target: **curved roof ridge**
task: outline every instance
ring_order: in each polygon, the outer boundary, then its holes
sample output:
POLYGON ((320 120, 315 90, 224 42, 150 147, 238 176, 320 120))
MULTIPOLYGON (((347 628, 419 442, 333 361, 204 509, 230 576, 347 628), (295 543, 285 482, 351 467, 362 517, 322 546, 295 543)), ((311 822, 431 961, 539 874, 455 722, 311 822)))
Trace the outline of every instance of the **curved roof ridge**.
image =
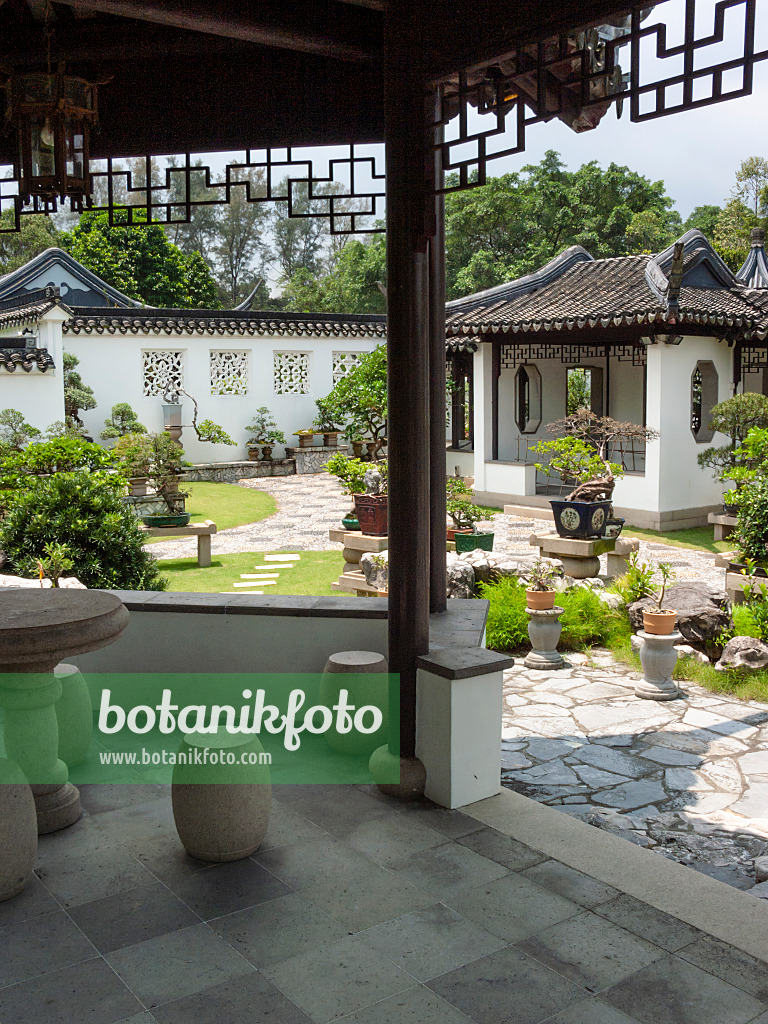
POLYGON ((58 247, 51 247, 38 254, 22 266, 0 277, 0 299, 4 298, 17 290, 22 289, 37 276, 55 264, 63 265, 71 274, 82 281, 90 289, 101 294, 116 306, 124 308, 149 308, 139 301, 131 298, 107 283, 64 250, 58 247))
POLYGON ((751 249, 743 265, 736 273, 736 279, 742 282, 746 287, 757 290, 768 288, 768 258, 766 254, 764 241, 766 236, 762 228, 752 229, 751 249))

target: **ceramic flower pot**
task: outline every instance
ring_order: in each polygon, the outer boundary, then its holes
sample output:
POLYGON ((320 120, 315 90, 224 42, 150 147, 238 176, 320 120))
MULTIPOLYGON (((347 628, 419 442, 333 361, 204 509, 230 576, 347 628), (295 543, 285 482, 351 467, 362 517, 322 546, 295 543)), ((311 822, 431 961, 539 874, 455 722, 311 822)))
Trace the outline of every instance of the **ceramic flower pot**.
POLYGON ((527 606, 532 609, 537 610, 545 610, 554 608, 555 595, 555 591, 540 591, 527 589, 526 594, 527 606))
POLYGON ((362 494, 354 494, 355 510, 362 534, 366 536, 386 536, 388 529, 388 495, 362 494))
POLYGON ((457 553, 467 552, 478 549, 489 551, 493 551, 494 533, 490 532, 486 533, 478 533, 470 532, 465 534, 457 532, 454 539, 457 553))
POLYGON ((667 635, 672 633, 675 627, 677 617, 677 613, 671 610, 665 609, 654 611, 643 609, 643 620, 645 632, 657 635, 667 635))
POLYGON ((142 517, 142 522, 149 527, 183 527, 189 524, 191 517, 191 513, 181 513, 176 515, 166 514, 150 514, 142 517))
POLYGON ((586 539, 603 536, 607 520, 611 514, 612 501, 586 502, 550 499, 550 504, 553 511, 555 528, 559 536, 576 539, 586 539))

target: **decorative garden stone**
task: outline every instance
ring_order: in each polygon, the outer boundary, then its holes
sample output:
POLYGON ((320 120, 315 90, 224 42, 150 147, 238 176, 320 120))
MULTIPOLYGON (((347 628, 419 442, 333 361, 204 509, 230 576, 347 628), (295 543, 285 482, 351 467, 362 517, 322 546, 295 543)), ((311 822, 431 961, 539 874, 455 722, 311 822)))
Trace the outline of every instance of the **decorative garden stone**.
POLYGON ((261 755, 264 750, 256 736, 245 734, 231 734, 223 729, 214 734, 187 734, 180 750, 193 756, 196 747, 211 751, 205 764, 176 764, 172 779, 172 804, 175 824, 180 840, 191 857, 208 862, 227 862, 247 858, 257 850, 265 837, 269 824, 271 809, 271 787, 269 767, 265 764, 242 764, 242 754, 261 755), (222 764, 220 754, 235 754, 236 764, 222 764), (219 763, 213 763, 213 753, 219 763))
POLYGON ((75 665, 62 663, 56 666, 54 673, 62 687, 62 695, 56 702, 55 706, 58 728, 59 743, 58 750, 59 758, 70 768, 80 764, 86 759, 89 750, 93 728, 93 710, 90 694, 85 680, 75 665))
POLYGON ((42 834, 65 828, 80 817, 81 809, 78 790, 69 783, 67 766, 58 756, 58 728, 55 704, 62 692, 61 682, 54 674, 54 667, 65 658, 109 645, 117 639, 127 624, 130 615, 118 597, 107 592, 83 590, 24 590, 0 590, 0 705, 4 710, 4 731, 6 751, 31 782, 37 808, 38 830, 42 834))
POLYGON ((562 657, 556 649, 561 633, 562 628, 559 618, 563 613, 563 607, 556 606, 551 609, 538 610, 529 608, 525 609, 529 617, 528 633, 532 646, 532 650, 524 660, 524 665, 531 669, 559 669, 565 667, 565 663, 562 657))
POLYGON ((715 668, 721 671, 732 669, 745 669, 751 671, 757 671, 768 667, 768 645, 756 638, 741 636, 737 636, 728 641, 715 668))
POLYGON ((387 660, 380 653, 367 651, 346 651, 333 654, 327 660, 320 685, 319 696, 320 703, 326 707, 331 708, 338 703, 340 691, 345 688, 348 692, 348 702, 356 708, 370 704, 382 711, 383 721, 381 728, 367 735, 354 730, 344 735, 332 728, 324 734, 330 748, 338 753, 351 756, 369 755, 387 739, 388 669, 387 660))
MULTIPOLYGON (((716 641, 724 629, 729 628, 732 624, 729 602, 724 591, 703 581, 695 581, 671 585, 667 588, 664 605, 677 612, 677 628, 686 641, 694 645, 716 641)), ((638 630, 642 628, 642 610, 651 606, 654 602, 649 597, 629 605, 627 609, 633 629, 638 630)))
POLYGON ((0 759, 0 902, 10 899, 20 893, 31 876, 37 856, 37 818, 34 799, 30 788, 20 767, 8 759, 0 759))
POLYGON ((446 571, 447 598, 470 598, 474 597, 475 577, 474 569, 460 558, 448 556, 446 571))
POLYGON ((660 701, 673 700, 681 694, 671 677, 678 658, 678 652, 675 647, 682 639, 681 633, 676 630, 669 634, 652 634, 642 630, 637 633, 643 642, 639 649, 640 658, 643 669, 643 678, 636 686, 635 693, 638 697, 660 701))

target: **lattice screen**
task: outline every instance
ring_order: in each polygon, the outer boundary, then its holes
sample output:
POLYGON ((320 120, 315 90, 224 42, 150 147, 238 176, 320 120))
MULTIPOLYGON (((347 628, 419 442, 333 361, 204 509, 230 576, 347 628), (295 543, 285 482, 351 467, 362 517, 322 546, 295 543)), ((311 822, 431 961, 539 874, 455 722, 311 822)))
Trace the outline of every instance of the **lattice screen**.
POLYGON ((303 352, 282 352, 274 351, 274 389, 276 394, 309 394, 309 353, 303 352))
POLYGON ((145 397, 163 396, 168 389, 175 390, 184 387, 183 364, 183 351, 152 350, 142 352, 143 360, 143 393, 145 397))
POLYGON ((333 380, 334 386, 342 379, 348 375, 360 362, 363 353, 355 352, 333 352, 333 380))
POLYGON ((210 383, 212 395, 244 395, 248 393, 248 352, 233 350, 210 350, 210 383))

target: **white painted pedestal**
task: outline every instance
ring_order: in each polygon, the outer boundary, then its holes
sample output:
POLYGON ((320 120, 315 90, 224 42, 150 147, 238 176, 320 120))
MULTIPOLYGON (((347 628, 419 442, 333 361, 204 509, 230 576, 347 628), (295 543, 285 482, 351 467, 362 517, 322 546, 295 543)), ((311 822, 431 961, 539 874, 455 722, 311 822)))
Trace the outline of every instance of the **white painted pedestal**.
POLYGON ((679 655, 674 646, 684 640, 682 635, 678 630, 666 635, 654 634, 641 630, 636 634, 643 642, 639 652, 644 674, 642 679, 635 688, 635 694, 640 698, 661 701, 671 700, 680 696, 680 691, 671 677, 679 655))

